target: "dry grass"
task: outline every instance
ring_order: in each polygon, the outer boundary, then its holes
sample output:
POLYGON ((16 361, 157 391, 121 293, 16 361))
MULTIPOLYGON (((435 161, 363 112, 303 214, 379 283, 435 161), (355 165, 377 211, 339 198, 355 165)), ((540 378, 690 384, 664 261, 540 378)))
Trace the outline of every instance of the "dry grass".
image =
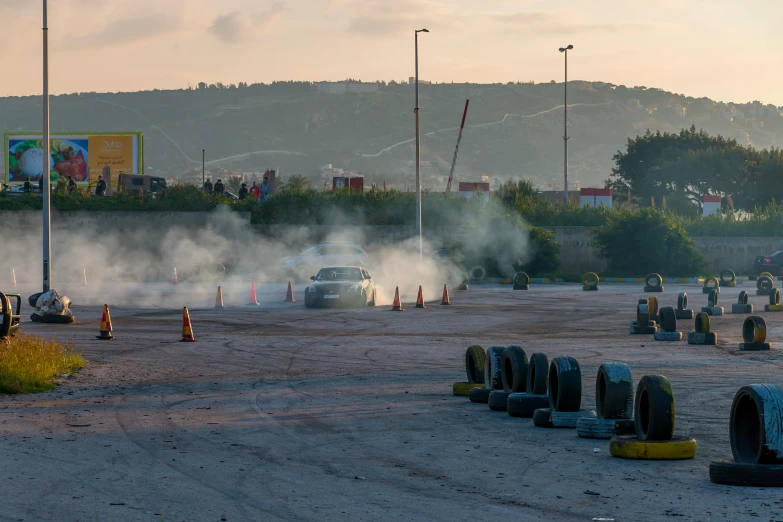
POLYGON ((0 393, 34 393, 48 390, 55 387, 55 378, 62 374, 69 374, 73 371, 84 366, 86 362, 80 353, 75 352, 72 346, 63 345, 56 340, 48 340, 26 334, 18 334, 6 344, 0 343, 0 393))

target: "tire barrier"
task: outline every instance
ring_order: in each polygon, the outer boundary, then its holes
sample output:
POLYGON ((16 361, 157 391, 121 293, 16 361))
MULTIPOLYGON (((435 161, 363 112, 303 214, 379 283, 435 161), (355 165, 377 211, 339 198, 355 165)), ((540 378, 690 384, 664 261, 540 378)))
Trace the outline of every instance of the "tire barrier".
POLYGON ((758 276, 761 277, 766 276, 768 277, 774 282, 775 279, 771 272, 763 272, 758 276))
POLYGON ((780 303, 780 290, 776 288, 770 289, 769 298, 769 304, 765 306, 765 312, 778 312, 783 311, 783 307, 780 303))
POLYGON ((471 390, 475 388, 482 388, 484 387, 483 383, 459 382, 455 382, 452 387, 454 396, 469 396, 471 390))
POLYGON ((720 276, 719 282, 721 287, 736 287, 736 275, 734 271, 727 269, 721 272, 719 278, 720 276))
POLYGON ((664 290, 662 277, 656 273, 651 273, 646 276, 646 283, 644 288, 644 292, 663 292, 664 290))
POLYGON ((526 392, 531 395, 540 395, 547 396, 548 390, 548 376, 549 362, 547 356, 542 353, 533 353, 529 360, 528 366, 527 387, 526 392))
POLYGON ((641 378, 637 387, 634 406, 634 412, 636 436, 639 441, 666 441, 671 439, 673 434, 675 421, 675 406, 672 387, 670 383, 666 377, 659 375, 646 375, 641 378))
POLYGON ((596 410, 598 418, 611 420, 616 419, 631 419, 633 412, 633 382, 630 367, 624 363, 603 363, 599 368, 596 379, 596 410))
POLYGON ((723 315, 724 311, 723 307, 718 306, 719 296, 719 288, 713 288, 709 291, 708 300, 708 307, 702 307, 702 312, 710 316, 719 316, 723 315))
POLYGON ((654 340, 661 341, 678 341, 682 340, 682 333, 677 331, 676 326, 676 314, 674 309, 670 307, 664 307, 660 309, 659 316, 659 322, 661 330, 654 333, 654 340))
POLYGON ((647 304, 642 304, 642 302, 646 303, 646 300, 640 300, 640 302, 637 306, 637 320, 630 323, 630 333, 636 335, 647 335, 654 334, 657 330, 657 326, 655 321, 650 319, 651 316, 649 312, 649 308, 647 304))
POLYGON ((584 418, 590 418, 595 419, 596 415, 594 411, 590 410, 579 410, 581 411, 569 412, 565 412, 551 411, 551 420, 553 428, 560 428, 575 429, 577 425, 578 420, 584 418))
POLYGON ((743 343, 738 344, 741 351, 766 351, 770 350, 770 344, 766 342, 767 327, 764 318, 757 316, 749 316, 744 320, 742 329, 743 343))
POLYGON ((514 290, 529 290, 530 276, 524 272, 519 272, 514 275, 512 281, 514 290))
POLYGON ((737 303, 732 304, 732 314, 752 314, 754 310, 753 305, 748 303, 748 295, 747 291, 742 290, 739 295, 737 303))
POLYGON ((676 319, 694 319, 694 312, 692 309, 688 309, 688 298, 687 293, 683 292, 678 295, 678 303, 677 308, 675 312, 676 319))
POLYGON ((635 429, 633 419, 606 419, 586 417, 582 417, 577 422, 576 427, 577 435, 582 438, 601 439, 610 439, 619 435, 633 434, 635 429))
POLYGON ((466 371, 468 382, 472 383, 485 384, 485 379, 484 371, 485 365, 486 353, 483 347, 479 345, 473 345, 467 348, 465 357, 466 371))
POLYGON ((731 409, 730 422, 730 442, 734 462, 711 462, 710 467, 710 480, 715 483, 730 485, 764 487, 783 487, 783 391, 780 387, 768 384, 755 384, 741 387, 735 395, 731 409))
POLYGON ((501 366, 502 370, 501 375, 503 390, 508 393, 520 393, 526 391, 527 387, 528 361, 525 351, 519 346, 507 346, 503 352, 501 359, 501 366))
POLYGON ((526 418, 532 418, 536 410, 541 409, 547 409, 549 405, 549 399, 547 395, 536 395, 528 393, 513 393, 508 395, 507 404, 507 411, 510 416, 526 418))
POLYGON ((485 357, 484 370, 484 379, 485 387, 489 390, 503 390, 502 377, 502 373, 501 359, 505 347, 499 346, 492 346, 487 349, 485 357))
POLYGON ((714 290, 720 291, 720 284, 719 280, 715 277, 710 277, 705 279, 702 290, 703 294, 710 294, 711 291, 714 290))
POLYGON ((695 331, 688 334, 688 344, 697 345, 717 345, 717 334, 713 332, 710 332, 710 322, 709 315, 703 312, 696 314, 695 321, 695 331))
POLYGON ((674 437, 667 441, 640 441, 633 435, 614 436, 610 442, 610 454, 615 458, 653 460, 676 460, 693 459, 696 453, 697 445, 696 440, 685 437, 674 437))
POLYGON ((554 412, 579 412, 581 404, 581 371, 578 361, 572 357, 566 356, 561 356, 553 359, 550 363, 548 379, 548 392, 550 404, 550 409, 554 412))
POLYGON ((769 295, 774 287, 774 281, 771 275, 766 275, 762 274, 757 281, 757 286, 756 295, 769 295))
POLYGON ((599 279, 598 275, 592 272, 587 272, 589 273, 584 274, 582 279, 583 287, 583 291, 597 291, 598 289, 599 279))
POLYGON ((538 427, 545 428, 553 428, 551 416, 551 409, 547 408, 536 409, 533 416, 533 424, 538 427))
POLYGON ((468 274, 471 281, 483 281, 486 277, 487 273, 485 267, 478 265, 471 268, 468 274))
POLYGON ((488 403, 489 396, 491 391, 485 388, 475 388, 470 390, 469 395, 469 401, 477 403, 488 403))
POLYGON ((659 313, 659 302, 657 296, 651 296, 646 299, 651 319, 656 319, 659 313))
POLYGON ((507 411, 507 401, 509 393, 502 390, 492 390, 488 397, 488 404, 489 408, 493 411, 507 411))

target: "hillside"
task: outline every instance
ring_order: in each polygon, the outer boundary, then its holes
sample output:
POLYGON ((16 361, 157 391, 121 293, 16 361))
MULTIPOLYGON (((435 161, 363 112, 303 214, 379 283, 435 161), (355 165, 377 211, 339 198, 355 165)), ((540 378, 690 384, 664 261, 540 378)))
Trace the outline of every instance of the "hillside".
MULTIPOLYGON (((105 94, 93 93, 53 96, 51 103, 51 119, 53 132, 139 130, 145 133, 145 164, 154 172, 177 178, 196 168, 200 171, 201 149, 206 147, 209 170, 221 167, 235 171, 254 172, 277 167, 284 173, 312 174, 323 164, 368 173, 372 180, 405 183, 413 169, 413 86, 381 83, 378 93, 346 94, 323 94, 307 83, 279 83, 226 88, 105 94)), ((422 157, 427 185, 442 186, 448 173, 465 98, 470 98, 470 108, 458 163, 458 179, 474 179, 481 174, 499 177, 529 178, 543 188, 559 188, 562 180, 563 84, 441 84, 420 86, 422 118, 422 157)), ((570 180, 583 186, 602 184, 611 170, 613 153, 625 147, 626 139, 649 129, 675 131, 691 125, 759 147, 779 146, 783 139, 783 116, 775 106, 721 104, 653 89, 624 87, 595 82, 570 82, 569 86, 570 180)), ((0 132, 40 130, 40 98, 36 97, 0 98, 0 132)))

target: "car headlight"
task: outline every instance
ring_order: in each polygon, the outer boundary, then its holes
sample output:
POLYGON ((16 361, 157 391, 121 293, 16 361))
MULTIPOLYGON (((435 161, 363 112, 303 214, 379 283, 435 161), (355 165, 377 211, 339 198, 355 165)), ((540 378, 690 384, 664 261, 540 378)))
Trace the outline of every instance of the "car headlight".
POLYGON ((314 285, 311 285, 307 287, 306 291, 311 293, 315 293, 316 291, 316 289, 314 285))
POLYGON ((362 285, 357 284, 352 286, 348 289, 348 292, 357 292, 360 290, 361 286, 362 285))

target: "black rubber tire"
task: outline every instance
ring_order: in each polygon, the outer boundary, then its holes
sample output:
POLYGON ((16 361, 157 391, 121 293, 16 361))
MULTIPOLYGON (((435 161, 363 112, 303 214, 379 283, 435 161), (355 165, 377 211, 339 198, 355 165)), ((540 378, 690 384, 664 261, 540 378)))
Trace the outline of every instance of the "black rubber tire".
POLYGON ((553 428, 551 420, 551 410, 547 408, 536 409, 532 417, 534 426, 544 428, 553 428))
POLYGON ((550 400, 550 409, 554 411, 563 412, 575 412, 580 410, 582 385, 581 380, 581 370, 578 362, 575 358, 567 356, 561 356, 553 359, 550 363, 548 379, 548 393, 550 400))
POLYGON ((644 327, 648 326, 651 318, 648 305, 639 303, 641 304, 637 304, 637 314, 636 325, 640 327, 644 327))
POLYGON ((530 284, 530 279, 529 275, 524 272, 517 272, 512 279, 512 283, 516 286, 523 287, 530 284))
POLYGON ((711 289, 708 295, 708 307, 717 307, 719 306, 718 301, 719 303, 719 291, 716 289, 711 289))
POLYGON ((483 347, 479 345, 472 345, 466 349, 465 359, 467 380, 472 383, 484 383, 484 368, 486 353, 483 347))
POLYGON ((743 290, 744 291, 741 291, 738 297, 738 304, 748 305, 748 292, 743 290))
POLYGON ((534 413, 537 409, 548 408, 549 400, 547 395, 534 395, 527 393, 513 393, 508 395, 507 404, 507 411, 510 416, 526 418, 532 418, 534 413))
POLYGON ((578 436, 583 438, 600 439, 611 439, 612 437, 620 435, 633 434, 635 429, 633 419, 604 419, 588 417, 582 417, 577 422, 576 428, 578 436))
POLYGON ((533 353, 529 360, 528 367, 527 386, 526 393, 534 395, 546 395, 548 392, 548 376, 549 362, 546 354, 540 353, 533 353))
POLYGON ((674 432, 675 418, 675 405, 673 393, 670 382, 666 377, 659 375, 646 375, 641 378, 637 387, 635 401, 634 412, 636 436, 641 441, 663 441, 670 440, 674 432))
POLYGON ((475 388, 469 391, 469 401, 477 403, 488 403, 489 396, 490 394, 490 390, 483 388, 475 388))
POLYGON ((780 303, 780 291, 778 288, 774 288, 770 291, 769 298, 769 304, 772 305, 779 305, 780 303))
POLYGON ((51 324, 70 324, 75 321, 75 317, 71 315, 49 314, 43 314, 33 313, 30 317, 32 322, 51 324))
POLYGON ((732 452, 735 462, 746 464, 783 464, 783 459, 779 456, 778 451, 783 450, 781 446, 781 428, 783 420, 783 391, 780 387, 768 384, 752 384, 740 388, 734 398, 731 410, 730 421, 730 440, 732 452))
POLYGON ((675 332, 677 328, 677 324, 675 310, 671 307, 664 307, 660 309, 659 316, 659 321, 661 328, 664 332, 675 332))
POLYGON ((471 281, 481 281, 485 279, 487 275, 486 269, 482 266, 478 265, 471 268, 468 275, 471 281), (480 274, 474 274, 477 270, 480 274))
POLYGON ((596 379, 596 411, 598 418, 610 420, 617 419, 627 419, 632 417, 634 404, 632 400, 634 396, 632 374, 629 366, 624 363, 603 363, 599 368, 596 379))
POLYGON ((492 390, 489 395, 488 400, 488 405, 491 410, 496 411, 507 411, 507 401, 509 393, 502 390, 492 390))
POLYGON ((768 276, 763 276, 758 278, 757 283, 757 290, 770 290, 774 287, 774 283, 772 279, 768 276))
POLYGON ((767 326, 765 320, 759 316, 749 316, 744 320, 742 329, 743 341, 746 343, 755 343, 757 344, 766 342, 767 326))
POLYGON ((710 463, 709 472, 710 481, 717 484, 734 486, 755 487, 783 487, 783 465, 755 464, 740 463, 724 461, 714 461, 710 463))
POLYGON ((696 313, 695 322, 695 333, 710 333, 710 319, 709 315, 703 312, 696 313))
POLYGON ((512 345, 505 348, 501 360, 502 374, 501 372, 503 390, 510 393, 526 392, 527 386, 528 360, 525 351, 519 346, 512 345))
POLYGON ((722 271, 719 276, 720 280, 720 286, 724 286, 736 280, 736 275, 734 271, 728 269, 722 271))
POLYGON ((501 372, 502 369, 501 362, 502 355, 505 347, 499 346, 491 346, 486 351, 484 370, 484 382, 487 389, 492 390, 502 390, 503 388, 501 372))
POLYGON ((686 310, 688 306, 688 300, 687 293, 683 292, 678 295, 678 302, 677 309, 680 310, 686 310))
POLYGON ((30 307, 35 308, 36 308, 37 301, 39 297, 43 294, 43 292, 39 292, 33 294, 28 297, 28 303, 30 307))

